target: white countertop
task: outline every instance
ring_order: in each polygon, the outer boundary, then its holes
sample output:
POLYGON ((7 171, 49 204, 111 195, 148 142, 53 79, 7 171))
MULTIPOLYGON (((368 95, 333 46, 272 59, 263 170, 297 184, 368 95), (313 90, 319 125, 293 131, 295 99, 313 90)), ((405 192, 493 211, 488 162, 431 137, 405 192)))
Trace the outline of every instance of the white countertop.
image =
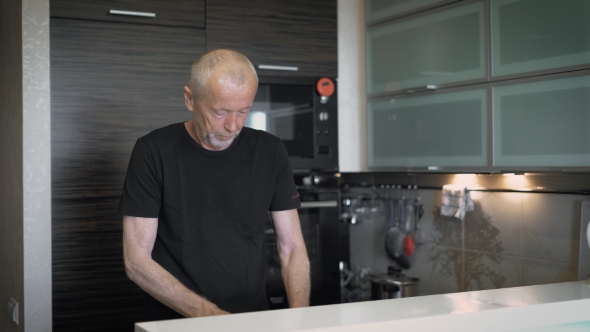
POLYGON ((399 329, 405 331, 511 331, 585 321, 590 321, 590 287, 586 281, 468 292, 397 299, 269 311, 210 317, 184 319, 139 323, 135 325, 135 332, 232 331, 274 332, 279 331, 393 331, 399 329))

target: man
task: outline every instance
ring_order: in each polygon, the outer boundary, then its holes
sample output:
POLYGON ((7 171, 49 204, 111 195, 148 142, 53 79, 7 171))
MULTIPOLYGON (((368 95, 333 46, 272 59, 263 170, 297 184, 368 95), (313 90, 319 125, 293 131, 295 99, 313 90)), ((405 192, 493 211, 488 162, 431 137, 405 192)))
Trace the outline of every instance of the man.
POLYGON ((148 293, 143 319, 152 320, 206 316, 268 309, 265 289, 264 223, 269 210, 273 219, 287 296, 291 307, 308 306, 310 286, 308 257, 302 237, 297 209, 300 205, 286 150, 279 139, 265 132, 243 127, 257 90, 258 80, 254 67, 244 55, 231 50, 215 50, 202 55, 193 65, 189 84, 183 88, 186 106, 192 113, 192 120, 159 129, 139 139, 133 150, 118 211, 123 215, 123 244, 126 275, 148 293))

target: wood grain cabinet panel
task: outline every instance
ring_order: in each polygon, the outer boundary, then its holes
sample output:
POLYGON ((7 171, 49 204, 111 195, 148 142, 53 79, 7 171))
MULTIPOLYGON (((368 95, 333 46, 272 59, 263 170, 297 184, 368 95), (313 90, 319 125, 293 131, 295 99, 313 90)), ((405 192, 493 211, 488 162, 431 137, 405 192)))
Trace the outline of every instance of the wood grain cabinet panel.
POLYGON ((185 27, 204 28, 205 24, 205 0, 109 0, 50 0, 50 13, 51 17, 84 19, 106 21, 122 22, 185 27), (147 14, 155 14, 155 17, 141 16, 119 13, 110 13, 111 10, 133 12, 147 14))
POLYGON ((291 1, 269 0, 247 0, 243 1, 221 0, 208 0, 207 5, 207 49, 228 48, 235 49, 245 54, 257 68, 261 64, 298 67, 299 71, 258 70, 259 75, 288 76, 337 76, 337 9, 335 0, 307 0, 291 1))
POLYGON ((127 166, 136 139, 159 127, 190 119, 190 114, 184 105, 183 88, 189 78, 191 63, 205 51, 204 29, 196 29, 52 18, 51 23, 52 201, 53 299, 53 331, 133 331, 133 323, 141 319, 143 292, 125 276, 122 255, 122 217, 116 213, 127 166))

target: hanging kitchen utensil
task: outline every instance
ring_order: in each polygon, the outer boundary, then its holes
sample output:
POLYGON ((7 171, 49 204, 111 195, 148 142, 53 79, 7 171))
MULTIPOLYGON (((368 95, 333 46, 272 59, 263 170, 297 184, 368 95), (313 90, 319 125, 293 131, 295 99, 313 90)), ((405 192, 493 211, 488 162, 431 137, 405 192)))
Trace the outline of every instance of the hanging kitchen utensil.
POLYGON ((413 237, 410 235, 406 235, 404 239, 404 255, 409 257, 413 255, 415 247, 415 243, 413 237))
POLYGON ((419 222, 424 212, 424 208, 422 204, 421 205, 421 200, 419 196, 416 201, 415 210, 415 218, 414 223, 415 227, 413 233, 413 239, 415 243, 416 244, 420 246, 425 243, 425 236, 424 232, 421 227, 420 228, 419 222))
MULTIPOLYGON (((402 233, 398 240, 401 245, 402 250, 399 255, 395 257, 395 261, 397 262, 399 266, 406 269, 410 269, 410 263, 408 258, 404 254, 404 250, 405 235, 402 230, 402 233)), ((406 199, 403 195, 398 201, 398 209, 399 213, 395 215, 398 217, 396 223, 401 230, 403 222, 404 224, 406 220, 406 199)))
POLYGON ((388 199, 388 214, 389 222, 385 240, 385 247, 386 251, 390 257, 400 256, 403 247, 400 247, 398 239, 400 234, 403 234, 395 222, 396 216, 396 210, 394 204, 393 199, 388 199))
POLYGON ((419 209, 418 220, 421 219, 424 213, 424 206, 421 204, 420 203, 419 209))
POLYGON ((399 266, 406 269, 409 268, 409 262, 405 256, 403 256, 403 249, 404 234, 399 226, 399 218, 397 217, 402 211, 401 205, 398 202, 398 209, 395 208, 393 199, 388 199, 389 223, 385 241, 385 248, 386 252, 391 259, 397 262, 399 266))
POLYGON ((414 241, 412 237, 412 233, 415 227, 415 215, 414 202, 409 199, 405 205, 405 209, 404 228, 405 235, 404 240, 404 255, 409 257, 413 255, 415 245, 414 241))
POLYGON ((423 245, 425 241, 425 236, 424 232, 417 223, 414 232, 413 239, 415 244, 419 246, 423 245))
POLYGON ((405 219, 405 197, 402 196, 397 202, 396 221, 397 226, 401 228, 401 224, 405 219))
POLYGON ((415 216, 415 212, 414 205, 412 201, 408 200, 406 204, 405 205, 403 224, 404 224, 404 232, 409 236, 414 229, 415 216))

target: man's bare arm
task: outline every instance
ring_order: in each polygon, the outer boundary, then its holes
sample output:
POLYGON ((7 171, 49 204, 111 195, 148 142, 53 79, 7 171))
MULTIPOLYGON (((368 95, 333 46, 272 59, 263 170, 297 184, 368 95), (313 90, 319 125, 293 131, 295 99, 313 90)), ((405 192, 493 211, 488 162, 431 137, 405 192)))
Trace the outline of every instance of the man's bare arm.
POLYGON ((275 211, 271 212, 277 238, 277 243, 281 264, 283 281, 285 285, 290 306, 292 308, 309 306, 310 284, 310 265, 305 245, 302 234, 297 209, 284 211, 275 211))
POLYGON ((188 289, 171 274, 152 259, 151 255, 157 232, 158 218, 146 218, 123 216, 123 249, 125 268, 128 277, 154 298, 186 317, 195 317, 228 314, 209 301, 188 289))

